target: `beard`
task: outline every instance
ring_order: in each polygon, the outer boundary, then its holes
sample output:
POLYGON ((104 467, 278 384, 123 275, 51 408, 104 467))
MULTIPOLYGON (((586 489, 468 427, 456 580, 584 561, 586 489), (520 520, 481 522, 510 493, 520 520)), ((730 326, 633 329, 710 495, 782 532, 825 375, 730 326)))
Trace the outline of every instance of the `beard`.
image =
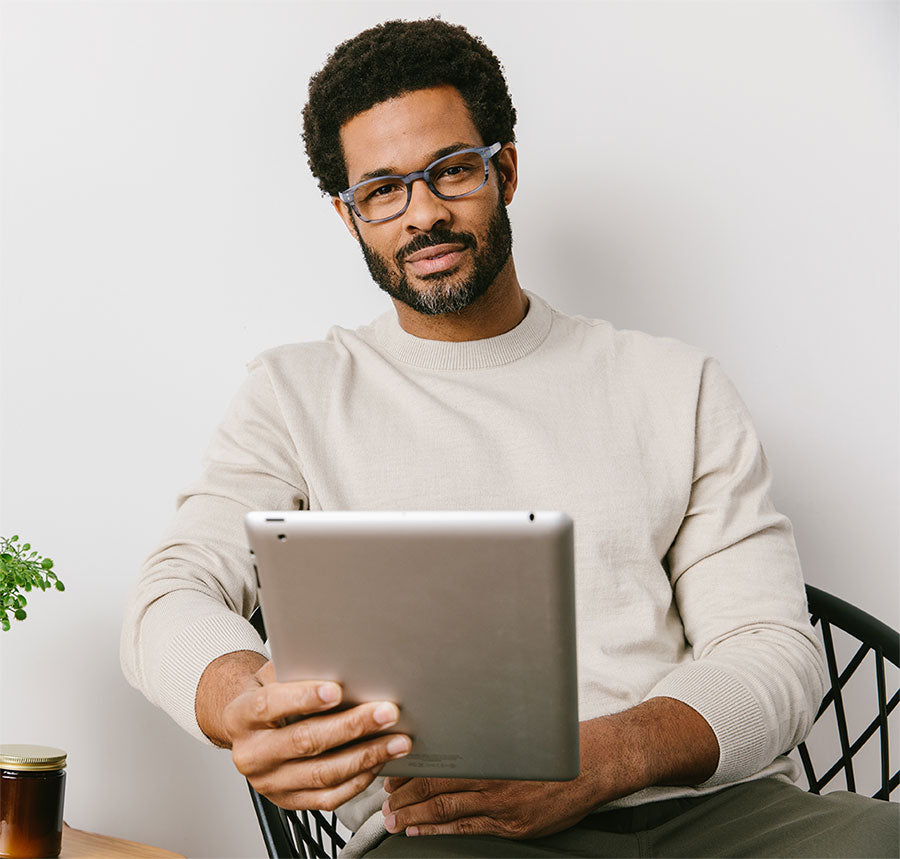
POLYGON ((486 293, 510 257, 512 249, 512 230, 502 192, 498 197, 498 203, 491 216, 483 246, 479 246, 476 236, 467 232, 456 232, 440 227, 417 236, 395 255, 393 265, 364 241, 354 220, 353 224, 369 272, 376 284, 389 295, 419 313, 426 315, 452 314, 460 312, 486 293), (474 266, 469 276, 465 277, 453 272, 437 272, 423 275, 418 279, 425 282, 425 287, 413 288, 410 284, 404 268, 403 258, 422 249, 444 243, 461 245, 474 251, 474 266))

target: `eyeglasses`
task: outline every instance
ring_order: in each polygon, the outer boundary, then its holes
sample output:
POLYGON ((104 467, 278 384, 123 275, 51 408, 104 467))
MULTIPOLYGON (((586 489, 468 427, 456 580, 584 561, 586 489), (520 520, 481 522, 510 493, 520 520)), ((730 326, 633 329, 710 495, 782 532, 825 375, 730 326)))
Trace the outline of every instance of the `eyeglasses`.
POLYGON ((486 184, 489 174, 489 159, 501 149, 501 142, 488 146, 464 149, 435 160, 423 170, 410 173, 405 176, 393 175, 379 176, 359 183, 339 193, 339 198, 350 207, 362 221, 369 223, 379 223, 401 216, 407 209, 411 199, 413 181, 422 179, 434 195, 441 199, 448 200, 458 199, 477 192, 486 184))

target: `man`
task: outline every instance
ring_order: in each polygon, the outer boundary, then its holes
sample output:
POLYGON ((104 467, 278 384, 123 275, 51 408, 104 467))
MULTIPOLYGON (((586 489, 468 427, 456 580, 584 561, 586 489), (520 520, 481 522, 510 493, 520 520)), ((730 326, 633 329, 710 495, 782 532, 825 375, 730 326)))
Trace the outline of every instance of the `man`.
POLYGON ((768 468, 746 410, 715 361, 681 344, 558 313, 518 283, 507 211, 518 183, 513 108, 497 58, 461 27, 430 20, 377 26, 340 45, 311 83, 303 134, 313 173, 361 249, 373 278, 391 297, 395 311, 354 332, 334 328, 325 341, 275 349, 259 357, 211 443, 204 474, 181 498, 175 522, 141 574, 123 631, 123 664, 128 678, 195 735, 232 750, 235 765, 259 791, 286 808, 335 808, 357 833, 350 850, 378 855, 620 855, 650 849, 662 855, 880 855, 896 849, 896 810, 851 794, 821 800, 789 784, 794 766, 782 755, 808 732, 823 690, 823 660, 809 621, 790 525, 768 501, 768 468), (559 783, 377 778, 381 765, 410 751, 410 738, 388 730, 399 719, 395 702, 370 702, 335 714, 342 690, 334 683, 278 683, 247 618, 257 602, 241 524, 250 509, 399 509, 549 508, 565 510, 575 518, 582 768, 578 779, 559 783))

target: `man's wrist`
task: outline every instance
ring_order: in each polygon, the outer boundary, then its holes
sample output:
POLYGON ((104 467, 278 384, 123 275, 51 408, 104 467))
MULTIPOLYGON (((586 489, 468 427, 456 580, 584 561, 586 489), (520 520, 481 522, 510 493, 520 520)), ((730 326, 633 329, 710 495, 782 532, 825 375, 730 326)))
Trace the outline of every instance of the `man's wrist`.
POLYGON ((209 664, 201 676, 195 696, 195 714, 199 728, 211 742, 222 748, 231 748, 232 743, 223 719, 225 708, 233 699, 255 685, 260 685, 255 673, 267 662, 265 657, 254 651, 241 650, 229 653, 219 657, 209 664))

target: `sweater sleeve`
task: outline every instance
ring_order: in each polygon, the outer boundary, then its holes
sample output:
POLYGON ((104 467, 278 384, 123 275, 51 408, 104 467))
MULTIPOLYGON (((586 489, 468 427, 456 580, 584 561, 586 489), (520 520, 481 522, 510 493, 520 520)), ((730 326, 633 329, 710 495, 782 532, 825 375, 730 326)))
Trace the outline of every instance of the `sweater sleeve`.
POLYGON ((221 655, 245 649, 267 655, 262 641, 247 620, 255 607, 257 596, 244 529, 244 514, 253 509, 296 509, 308 496, 293 444, 264 365, 258 361, 249 366, 249 374, 213 436, 205 457, 202 476, 179 496, 176 513, 159 546, 146 559, 127 603, 121 638, 120 657, 126 679, 198 739, 208 742, 197 724, 195 713, 196 690, 205 667, 221 655))
POLYGON ((704 786, 729 783, 751 776, 802 740, 810 729, 824 690, 825 669, 822 650, 809 621, 803 580, 789 520, 775 510, 768 496, 772 477, 748 412, 736 391, 715 360, 704 361, 697 403, 693 476, 689 502, 682 525, 665 559, 692 659, 659 681, 646 697, 666 696, 685 702, 707 719, 718 740, 720 752, 718 768, 704 786))

